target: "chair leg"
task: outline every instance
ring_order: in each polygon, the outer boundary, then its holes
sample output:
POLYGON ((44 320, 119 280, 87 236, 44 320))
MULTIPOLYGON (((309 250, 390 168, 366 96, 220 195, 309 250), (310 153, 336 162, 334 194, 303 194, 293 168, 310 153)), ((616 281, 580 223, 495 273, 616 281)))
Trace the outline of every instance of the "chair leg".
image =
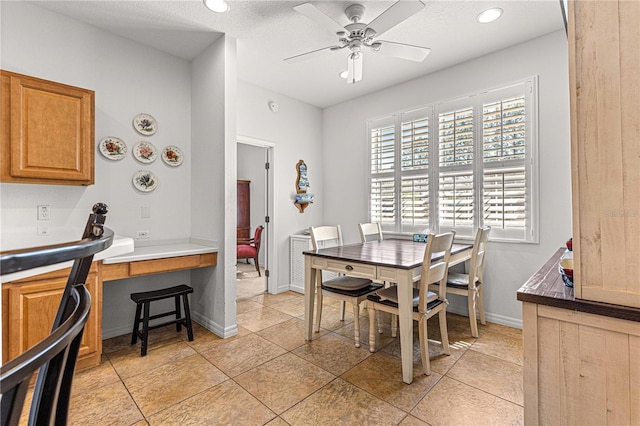
POLYGON ((149 314, 150 302, 144 302, 144 307, 143 328, 142 333, 141 352, 141 356, 146 356, 147 352, 148 335, 149 327, 149 314))
POLYGON ((131 341, 131 345, 133 345, 137 343, 138 334, 141 317, 141 307, 142 307, 140 303, 136 303, 136 311, 134 324, 132 334, 131 341))
POLYGON ((177 332, 181 332, 182 327, 182 323, 179 321, 181 317, 180 298, 179 294, 178 296, 175 296, 175 301, 176 321, 176 330, 177 332))
POLYGON ((381 318, 381 311, 377 311, 376 313, 376 317, 378 324, 378 333, 381 334, 383 333, 383 328, 381 318))
POLYGON ((398 323, 398 316, 394 314, 392 314, 391 317, 391 330, 392 336, 393 338, 397 337, 398 323))
POLYGON ((320 330, 321 320, 323 299, 322 290, 320 287, 316 287, 316 312, 315 331, 317 334, 320 330))
POLYGON ((375 331, 376 313, 379 317, 379 312, 374 309, 371 303, 367 303, 367 308, 369 315, 369 349, 371 353, 375 352, 375 348, 376 338, 375 331))
POLYGON ((258 259, 257 254, 255 258, 254 256, 254 263, 259 276, 260 278, 261 276, 261 274, 258 259))
POLYGON ((480 282, 479 284, 478 282, 476 289, 477 287, 478 300, 477 304, 480 315, 480 321, 482 325, 486 325, 485 313, 484 309, 483 294, 483 287, 480 282))
POLYGON ((360 347, 360 331, 359 310, 359 304, 356 300, 353 304, 354 322, 354 333, 355 347, 358 348, 360 347))
POLYGON ((467 295, 468 303, 468 309, 471 333, 474 338, 478 338, 478 332, 476 314, 475 291, 469 290, 467 295))
POLYGON ((431 374, 429 353, 428 348, 428 339, 427 320, 424 316, 420 322, 419 320, 419 341, 420 345, 421 359, 423 367, 423 371, 426 376, 431 374))
POLYGON ((450 355, 450 349, 449 344, 447 324, 446 315, 446 310, 444 309, 439 312, 439 321, 441 338, 444 354, 450 355))
POLYGON ((340 319, 343 323, 345 319, 345 309, 346 303, 345 301, 341 301, 340 315, 340 319))
POLYGON ((192 324, 189 305, 188 296, 187 294, 183 294, 183 302, 185 315, 185 319, 188 337, 189 342, 194 340, 192 324))

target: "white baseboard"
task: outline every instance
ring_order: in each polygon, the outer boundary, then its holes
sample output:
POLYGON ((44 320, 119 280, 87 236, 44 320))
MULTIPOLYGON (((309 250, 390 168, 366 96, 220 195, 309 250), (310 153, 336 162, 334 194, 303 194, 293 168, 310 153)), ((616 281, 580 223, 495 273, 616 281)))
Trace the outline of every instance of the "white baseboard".
POLYGON ((297 292, 301 294, 304 294, 304 285, 293 284, 292 282, 289 287, 288 289, 291 291, 297 292))
POLYGON ((236 323, 226 328, 221 327, 220 325, 203 316, 203 315, 197 312, 192 312, 191 314, 193 322, 195 321, 210 331, 219 336, 223 338, 227 338, 238 334, 238 328, 236 323))
MULTIPOLYGON (((514 318, 488 312, 485 312, 485 317, 487 321, 499 324, 518 329, 522 329, 522 319, 514 318)), ((468 311, 465 309, 458 309, 447 307, 447 311, 453 313, 464 316, 468 316, 468 311)))
POLYGON ((132 323, 131 325, 123 326, 106 330, 104 328, 102 334, 102 338, 103 340, 119 336, 126 334, 131 334, 133 325, 132 323))

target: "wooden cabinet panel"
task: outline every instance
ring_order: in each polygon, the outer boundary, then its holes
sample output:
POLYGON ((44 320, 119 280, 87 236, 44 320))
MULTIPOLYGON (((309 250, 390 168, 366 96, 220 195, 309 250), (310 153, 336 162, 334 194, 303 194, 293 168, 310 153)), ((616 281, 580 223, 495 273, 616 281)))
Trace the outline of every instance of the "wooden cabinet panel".
POLYGON ((570 79, 572 162, 573 231, 575 297, 585 299, 635 307, 640 307, 640 262, 640 113, 640 80, 637 73, 640 68, 640 2, 636 1, 569 1, 568 27, 570 79))
POLYGON ((250 218, 250 181, 242 180, 237 180, 237 241, 249 240, 252 236, 250 234, 251 229, 250 218))
POLYGON ((103 281, 108 281, 128 278, 138 276, 182 270, 213 266, 217 265, 217 253, 206 253, 193 255, 156 259, 102 265, 102 271, 103 281))
MULTIPOLYGON (((7 345, 3 351, 3 360, 6 361, 19 355, 50 334, 53 321, 67 280, 66 276, 57 278, 18 283, 7 284, 3 285, 3 296, 7 298, 6 313, 3 312, 3 334, 7 335, 7 345)), ((91 311, 84 332, 78 360, 78 368, 83 368, 99 365, 102 345, 101 335, 102 319, 102 284, 98 274, 90 274, 87 278, 86 286, 91 296, 91 311)))
POLYGON ((0 177, 3 182, 41 183, 87 185, 94 184, 94 92, 89 90, 4 71, 2 71, 2 116, 1 151, 3 159, 0 177))
POLYGON ((525 425, 544 424, 599 424, 603 425, 640 424, 640 327, 640 323, 530 303, 523 303, 524 371, 525 425))

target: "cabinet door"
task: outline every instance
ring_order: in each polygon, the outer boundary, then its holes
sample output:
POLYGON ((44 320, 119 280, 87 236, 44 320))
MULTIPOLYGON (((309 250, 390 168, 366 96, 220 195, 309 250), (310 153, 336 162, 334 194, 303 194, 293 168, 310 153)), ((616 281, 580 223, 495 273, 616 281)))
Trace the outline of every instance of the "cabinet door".
POLYGON ((11 182, 52 183, 85 185, 94 184, 94 92, 84 89, 8 72, 2 70, 2 101, 3 113, 2 152, 3 158, 8 159, 2 167, 2 181, 11 182))
MULTIPOLYGON (((67 279, 64 277, 13 286, 9 288, 8 295, 9 324, 6 330, 8 334, 8 359, 12 359, 28 349, 50 334, 53 322, 67 279)), ((91 295, 91 311, 84 332, 79 354, 79 367, 84 365, 80 362, 90 358, 89 364, 94 365, 99 364, 101 349, 101 307, 99 302, 101 298, 101 288, 97 274, 88 275, 86 286, 91 295)))
POLYGON ((637 73, 640 68, 640 1, 569 1, 569 35, 571 109, 574 281, 575 296, 579 298, 636 307, 640 307, 640 228, 640 110, 640 80, 637 73))

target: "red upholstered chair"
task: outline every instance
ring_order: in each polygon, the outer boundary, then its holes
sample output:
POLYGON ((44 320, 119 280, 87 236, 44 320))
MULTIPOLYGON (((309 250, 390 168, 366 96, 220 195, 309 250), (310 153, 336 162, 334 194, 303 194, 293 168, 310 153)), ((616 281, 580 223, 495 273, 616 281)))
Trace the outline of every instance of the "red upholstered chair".
POLYGON ((264 226, 258 226, 255 230, 254 238, 250 239, 248 244, 237 244, 237 260, 242 259, 247 259, 247 263, 249 263, 249 259, 254 259, 254 263, 260 277, 261 276, 260 269, 258 261, 258 257, 261 244, 261 236, 264 226))

